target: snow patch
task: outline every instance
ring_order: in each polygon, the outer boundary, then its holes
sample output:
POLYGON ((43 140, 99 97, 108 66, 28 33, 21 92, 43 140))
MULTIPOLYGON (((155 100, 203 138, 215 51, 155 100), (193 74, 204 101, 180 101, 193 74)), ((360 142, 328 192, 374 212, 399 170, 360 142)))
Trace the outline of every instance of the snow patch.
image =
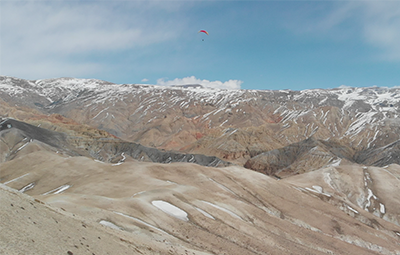
POLYGON ((346 132, 345 135, 350 135, 348 136, 352 137, 358 134, 363 130, 366 129, 364 128, 374 122, 374 118, 373 117, 375 116, 376 112, 370 111, 371 112, 361 113, 357 114, 356 117, 357 117, 355 121, 351 124, 349 128, 346 132))
POLYGON ((121 230, 121 228, 113 223, 105 220, 101 220, 99 223, 103 225, 117 230, 121 230))
POLYGON ((313 185, 312 188, 310 188, 306 187, 305 190, 310 191, 314 193, 322 194, 323 195, 329 197, 331 197, 331 195, 323 192, 323 188, 322 187, 317 185, 313 185))
POLYGON ((142 191, 138 192, 132 195, 132 197, 145 193, 147 191, 142 191))
POLYGON ((142 220, 132 216, 126 215, 126 214, 114 211, 112 212, 119 215, 120 215, 127 218, 132 219, 144 225, 157 230, 165 234, 169 235, 171 234, 169 234, 163 230, 152 225, 142 220))
POLYGON ((216 219, 210 214, 203 210, 199 208, 195 207, 196 211, 197 210, 205 216, 214 220, 216 219))
POLYGON ((235 218, 242 220, 242 218, 233 212, 227 209, 222 207, 206 201, 202 201, 202 202, 218 209, 227 213, 235 218))
POLYGON ((17 152, 21 150, 30 143, 28 142, 24 144, 15 151, 17 152))
POLYGON ((381 214, 385 214, 385 210, 386 212, 384 204, 380 203, 380 210, 381 214))
POLYGON ((236 197, 236 194, 231 190, 227 187, 225 185, 221 184, 213 179, 211 178, 207 178, 210 180, 222 189, 223 189, 235 195, 236 197))
POLYGON ((371 189, 367 188, 368 193, 367 202, 365 206, 365 210, 369 210, 368 209, 371 205, 371 198, 374 198, 376 200, 377 198, 373 193, 371 189))
POLYGON ((323 178, 324 182, 328 184, 333 190, 334 188, 332 185, 332 180, 330 174, 331 173, 325 172, 323 174, 323 178))
POLYGON ((49 191, 41 195, 55 194, 59 194, 63 192, 72 186, 70 185, 63 185, 55 189, 49 191))
POLYGON ((334 167, 335 167, 339 166, 342 160, 343 159, 339 158, 335 160, 330 164, 328 165, 334 167))
POLYGON ((31 173, 27 173, 21 176, 8 181, 2 184, 6 184, 5 185, 18 180, 30 174, 31 173))
POLYGON ((124 151, 121 155, 123 158, 117 163, 111 165, 113 166, 122 165, 120 164, 124 163, 124 162, 126 158, 126 156, 124 155, 124 151))
POLYGON ((154 200, 153 202, 152 200, 152 205, 156 207, 166 213, 174 217, 184 221, 188 221, 188 214, 183 210, 167 202, 160 200, 154 200))
POLYGON ((355 213, 358 214, 359 212, 350 206, 346 204, 346 207, 355 213))
POLYGON ((34 188, 35 184, 33 182, 31 183, 30 183, 19 190, 19 192, 23 193, 34 188))
POLYGON ((321 186, 313 185, 312 188, 320 193, 324 192, 323 191, 323 188, 321 186))

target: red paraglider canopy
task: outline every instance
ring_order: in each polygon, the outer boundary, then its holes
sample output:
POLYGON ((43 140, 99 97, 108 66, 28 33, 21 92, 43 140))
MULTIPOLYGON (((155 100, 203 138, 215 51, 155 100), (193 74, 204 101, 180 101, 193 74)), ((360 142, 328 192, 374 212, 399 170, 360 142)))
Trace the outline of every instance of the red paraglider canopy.
POLYGON ((207 34, 208 35, 210 34, 205 30, 201 30, 197 33, 201 33, 200 32, 207 34))

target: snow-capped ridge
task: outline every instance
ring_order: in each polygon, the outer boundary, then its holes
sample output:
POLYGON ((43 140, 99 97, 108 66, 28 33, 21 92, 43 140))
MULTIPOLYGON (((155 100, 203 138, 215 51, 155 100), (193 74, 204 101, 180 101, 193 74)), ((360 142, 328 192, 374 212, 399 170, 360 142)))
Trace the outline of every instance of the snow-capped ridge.
POLYGON ((0 76, 0 97, 11 105, 28 107, 47 115, 55 113, 102 130, 128 141, 142 143, 147 146, 178 150, 202 150, 201 153, 217 153, 218 157, 224 157, 243 160, 250 155, 254 156, 266 151, 284 147, 304 140, 314 136, 321 140, 337 139, 356 150, 375 149, 386 145, 400 138, 400 88, 367 87, 363 88, 342 87, 331 89, 309 89, 300 91, 288 90, 235 90, 208 88, 194 83, 174 86, 166 86, 142 84, 117 84, 94 79, 63 78, 32 81, 0 76), (224 135, 223 130, 231 128, 237 131, 224 135))

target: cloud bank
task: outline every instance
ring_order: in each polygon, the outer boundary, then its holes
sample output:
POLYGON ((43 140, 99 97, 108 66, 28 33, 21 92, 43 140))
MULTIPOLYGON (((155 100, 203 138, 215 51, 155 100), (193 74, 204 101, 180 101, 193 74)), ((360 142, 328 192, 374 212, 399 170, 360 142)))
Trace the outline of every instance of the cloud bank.
POLYGON ((360 36, 363 42, 380 50, 380 59, 388 61, 400 61, 400 1, 350 1, 341 3, 340 7, 335 9, 319 22, 324 30, 331 29, 335 27, 339 28, 344 25, 351 23, 357 24, 355 34, 360 33, 360 36))
POLYGON ((309 6, 303 9, 290 12, 292 18, 285 21, 286 27, 292 30, 296 34, 307 34, 319 39, 323 38, 328 39, 332 42, 340 42, 344 44, 354 41, 359 41, 360 46, 373 48, 377 51, 370 50, 371 54, 379 54, 374 56, 385 61, 400 61, 400 1, 380 1, 373 0, 369 1, 327 1, 328 4, 320 5, 316 0, 313 9, 309 6))
POLYGON ((181 79, 177 78, 173 80, 158 79, 157 81, 157 85, 164 86, 185 85, 194 84, 198 85, 197 84, 210 88, 224 89, 235 90, 240 89, 243 82, 244 81, 236 80, 229 80, 225 82, 219 81, 211 81, 203 79, 203 80, 199 79, 194 76, 189 76, 191 77, 186 77, 181 79))
POLYGON ((147 3, 135 2, 126 3, 122 9, 121 4, 104 1, 100 4, 93 1, 82 2, 70 1, 6 1, 1 3, 1 71, 3 75, 15 76, 31 79, 65 76, 95 76, 109 70, 112 65, 118 64, 118 55, 130 50, 139 50, 145 47, 170 40, 176 36, 174 31, 166 30, 170 27, 170 23, 146 18, 149 12, 167 12, 159 6, 148 11, 147 3))
POLYGON ((362 6, 364 13, 363 19, 364 23, 363 33, 367 41, 373 45, 382 49, 383 51, 382 58, 388 60, 400 61, 400 2, 396 1, 377 2, 371 1, 362 6))

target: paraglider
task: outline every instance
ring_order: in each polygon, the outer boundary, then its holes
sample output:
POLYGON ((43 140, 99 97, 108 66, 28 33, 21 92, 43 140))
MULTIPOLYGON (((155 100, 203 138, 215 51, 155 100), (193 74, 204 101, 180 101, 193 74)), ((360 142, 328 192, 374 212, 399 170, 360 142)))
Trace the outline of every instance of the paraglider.
POLYGON ((197 33, 201 33, 200 32, 207 34, 208 35, 210 34, 205 30, 201 30, 197 33))
MULTIPOLYGON (((205 30, 201 30, 197 33, 204 33, 208 35, 210 34, 205 30)), ((204 39, 201 40, 204 41, 204 39)))

